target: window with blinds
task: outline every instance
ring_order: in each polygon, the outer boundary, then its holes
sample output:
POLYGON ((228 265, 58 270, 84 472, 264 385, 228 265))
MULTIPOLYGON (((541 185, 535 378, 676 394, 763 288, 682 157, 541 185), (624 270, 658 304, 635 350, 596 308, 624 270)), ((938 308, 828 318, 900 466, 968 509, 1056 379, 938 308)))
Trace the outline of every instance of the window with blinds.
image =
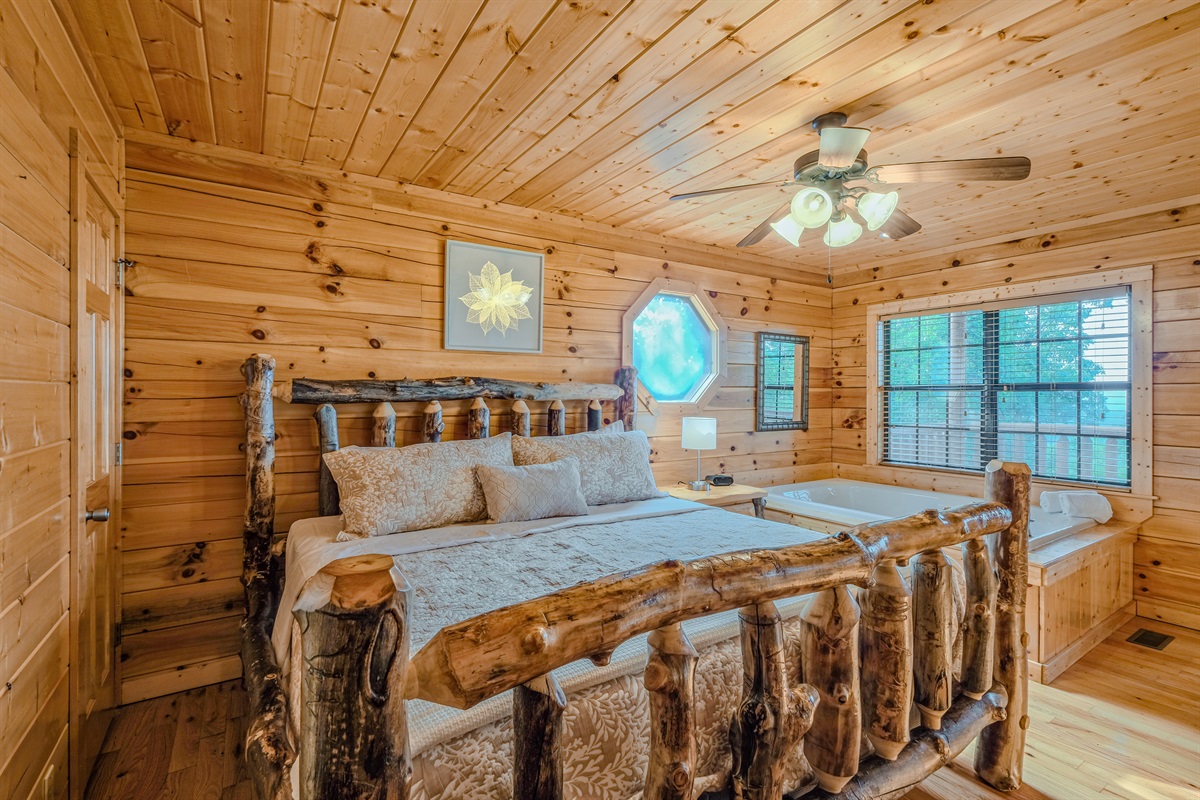
POLYGON ((1024 461, 1036 477, 1126 487, 1131 484, 1131 307, 1129 286, 881 318, 878 331, 882 462, 893 464, 980 471, 992 459, 1024 461))

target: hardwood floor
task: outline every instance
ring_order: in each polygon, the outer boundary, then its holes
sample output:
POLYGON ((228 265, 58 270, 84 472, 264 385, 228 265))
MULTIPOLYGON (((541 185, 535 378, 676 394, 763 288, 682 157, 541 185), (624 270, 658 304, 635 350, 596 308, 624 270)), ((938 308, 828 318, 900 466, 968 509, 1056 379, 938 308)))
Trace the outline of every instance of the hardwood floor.
MULTIPOLYGON (((992 791, 973 779, 970 748, 951 767, 943 769, 907 795, 905 800, 1195 800, 1200 796, 1200 633, 1150 620, 1134 619, 1056 680, 1052 686, 1031 685, 1030 715, 1032 720, 1026 754, 1024 788, 1010 795, 992 791), (1124 641, 1140 626, 1177 637, 1161 653, 1124 641)), ((245 723, 245 696, 236 681, 126 706, 114 722, 87 793, 90 800, 250 800, 254 797, 241 760, 245 723)))

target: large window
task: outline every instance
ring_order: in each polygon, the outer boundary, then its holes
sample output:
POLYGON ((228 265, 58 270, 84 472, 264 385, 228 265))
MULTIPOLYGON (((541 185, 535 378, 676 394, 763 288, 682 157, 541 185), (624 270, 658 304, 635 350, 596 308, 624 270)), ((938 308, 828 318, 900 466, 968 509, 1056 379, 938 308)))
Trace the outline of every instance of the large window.
POLYGON ((1132 485, 1131 427, 1132 381, 1131 293, 1128 286, 1116 286, 1090 291, 986 303, 964 308, 883 316, 878 323, 880 456, 883 463, 978 471, 993 458, 1027 462, 1036 477, 1123 487, 1132 485))

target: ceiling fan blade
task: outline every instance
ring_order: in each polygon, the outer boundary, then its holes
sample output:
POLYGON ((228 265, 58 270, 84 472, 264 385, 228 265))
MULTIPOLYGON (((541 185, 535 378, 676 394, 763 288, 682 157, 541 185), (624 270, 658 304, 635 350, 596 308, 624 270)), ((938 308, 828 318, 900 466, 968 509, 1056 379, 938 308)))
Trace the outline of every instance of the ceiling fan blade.
POLYGON ((820 130, 820 146, 818 162, 823 168, 844 169, 853 165, 871 132, 867 129, 850 127, 825 127, 820 130))
POLYGON ((893 240, 900 239, 917 232, 921 229, 922 225, 905 213, 897 208, 892 213, 888 219, 879 229, 879 235, 893 240))
POLYGON ((889 183, 976 181, 1018 181, 1029 177, 1032 162, 1026 157, 999 157, 994 158, 923 162, 903 164, 883 165, 876 168, 878 180, 889 183))
POLYGON ((771 224, 781 219, 789 213, 790 209, 790 201, 783 205, 764 220, 753 230, 735 245, 738 247, 746 247, 757 243, 763 239, 766 235, 772 231, 771 224))
POLYGON ((669 197, 670 201, 689 199, 708 196, 722 193, 767 187, 783 187, 796 185, 794 181, 784 181, 775 180, 751 184, 733 186, 673 195, 669 197))

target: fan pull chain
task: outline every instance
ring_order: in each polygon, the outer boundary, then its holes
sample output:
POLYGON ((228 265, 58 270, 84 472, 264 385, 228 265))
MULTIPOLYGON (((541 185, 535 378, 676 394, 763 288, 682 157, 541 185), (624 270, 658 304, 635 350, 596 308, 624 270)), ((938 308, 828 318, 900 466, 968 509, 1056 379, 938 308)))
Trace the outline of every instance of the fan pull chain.
POLYGON ((832 285, 831 261, 832 247, 827 246, 827 284, 832 285))

